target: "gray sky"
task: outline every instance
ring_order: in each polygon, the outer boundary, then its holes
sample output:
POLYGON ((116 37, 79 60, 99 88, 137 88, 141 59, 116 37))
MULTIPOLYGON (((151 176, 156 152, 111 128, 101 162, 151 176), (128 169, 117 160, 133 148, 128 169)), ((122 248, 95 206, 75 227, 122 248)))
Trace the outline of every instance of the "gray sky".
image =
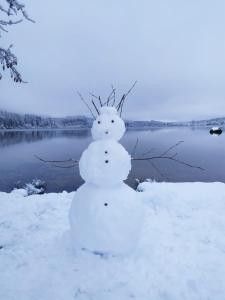
POLYGON ((124 108, 124 117, 132 119, 186 120, 225 116, 225 0, 125 0, 93 1, 84 0, 59 2, 54 0, 25 1, 30 16, 36 20, 36 24, 26 22, 10 28, 10 32, 0 39, 1 44, 5 47, 14 42, 14 52, 19 56, 19 68, 24 78, 30 84, 14 84, 9 78, 9 74, 4 73, 4 80, 0 81, 0 108, 16 112, 24 112, 57 116, 88 114, 87 110, 76 94, 77 89, 88 98, 88 91, 105 96, 109 93, 111 83, 117 88, 119 96, 125 91, 138 79, 138 85, 128 99, 124 108))

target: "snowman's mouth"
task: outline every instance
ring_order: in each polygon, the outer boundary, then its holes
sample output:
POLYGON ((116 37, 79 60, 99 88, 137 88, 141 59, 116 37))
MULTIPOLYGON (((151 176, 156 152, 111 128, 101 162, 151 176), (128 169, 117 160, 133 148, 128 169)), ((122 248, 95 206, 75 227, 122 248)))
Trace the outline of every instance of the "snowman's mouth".
POLYGON ((107 131, 105 131, 105 134, 109 134, 109 132, 107 131))

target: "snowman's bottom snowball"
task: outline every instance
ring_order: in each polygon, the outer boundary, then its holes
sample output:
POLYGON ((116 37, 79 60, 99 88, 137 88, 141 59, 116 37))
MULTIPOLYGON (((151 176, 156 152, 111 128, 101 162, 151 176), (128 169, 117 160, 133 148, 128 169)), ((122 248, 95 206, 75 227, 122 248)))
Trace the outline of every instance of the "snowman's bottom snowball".
POLYGON ((143 211, 140 199, 139 200, 140 194, 123 183, 113 188, 99 188, 91 184, 84 183, 77 191, 72 202, 70 213, 71 234, 72 236, 74 247, 76 248, 105 253, 120 254, 127 254, 134 250, 138 242, 142 225, 143 215, 143 211))

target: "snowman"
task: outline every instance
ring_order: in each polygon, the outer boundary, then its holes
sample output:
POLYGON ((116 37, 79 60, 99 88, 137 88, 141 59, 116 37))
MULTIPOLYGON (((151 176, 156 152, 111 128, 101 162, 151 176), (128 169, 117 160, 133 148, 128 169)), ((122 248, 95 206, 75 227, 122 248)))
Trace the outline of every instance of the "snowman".
POLYGON ((120 117, 115 107, 111 106, 102 106, 99 110, 99 116, 94 120, 91 132, 94 140, 83 153, 79 162, 79 168, 81 177, 86 181, 76 192, 71 207, 69 216, 73 243, 76 248, 98 253, 121 254, 129 253, 134 250, 137 244, 140 233, 143 216, 140 201, 138 201, 138 193, 124 183, 131 169, 131 157, 121 144, 118 142, 125 133, 125 125, 123 121, 120 117))

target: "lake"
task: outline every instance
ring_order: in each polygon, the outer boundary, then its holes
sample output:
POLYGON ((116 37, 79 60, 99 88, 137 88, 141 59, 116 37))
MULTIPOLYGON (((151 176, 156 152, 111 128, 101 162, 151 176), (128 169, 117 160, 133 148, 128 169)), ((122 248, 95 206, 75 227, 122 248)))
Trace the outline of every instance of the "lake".
MULTIPOLYGON (((181 140, 185 141, 171 153, 179 153, 176 158, 195 165, 203 167, 205 171, 186 167, 169 160, 162 159, 154 160, 152 165, 146 161, 133 161, 132 166, 132 170, 127 181, 130 186, 136 187, 136 178, 142 181, 149 178, 158 181, 183 182, 196 181, 209 182, 218 181, 225 182, 225 138, 224 134, 218 136, 210 135, 208 128, 177 128, 170 128, 128 131, 125 135, 121 142, 126 149, 131 153, 138 137, 139 141, 135 156, 142 157, 143 153, 147 152, 151 149, 150 156, 156 156, 162 153, 168 148, 181 140)), ((0 190, 7 192, 11 191, 17 182, 27 183, 36 178, 46 181, 48 192, 74 191, 84 182, 81 178, 77 167, 64 169, 55 167, 37 160, 33 155, 38 155, 44 159, 55 160, 61 160, 70 158, 79 159, 83 151, 92 140, 90 130, 65 130, 13 131, 0 131, 0 190)))

